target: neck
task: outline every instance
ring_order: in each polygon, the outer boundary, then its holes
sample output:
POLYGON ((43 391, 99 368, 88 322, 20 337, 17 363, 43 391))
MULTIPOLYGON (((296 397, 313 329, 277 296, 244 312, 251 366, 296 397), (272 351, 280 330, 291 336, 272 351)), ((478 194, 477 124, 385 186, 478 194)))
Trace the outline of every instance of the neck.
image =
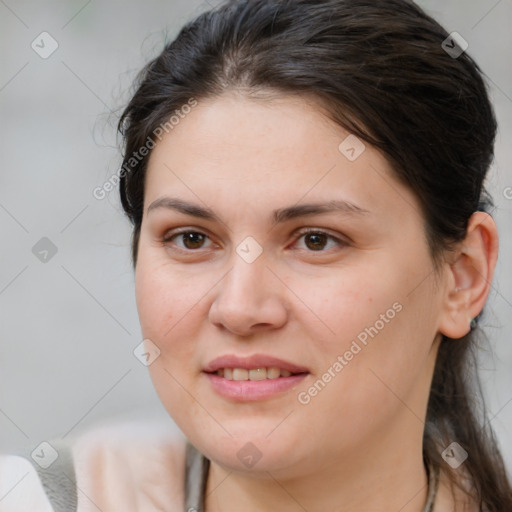
POLYGON ((410 422, 406 421, 407 429, 394 430, 392 435, 382 435, 372 443, 366 444, 364 450, 360 449, 349 454, 344 453, 342 463, 339 456, 329 461, 322 461, 321 470, 304 470, 303 474, 287 477, 275 474, 270 471, 255 475, 228 471, 211 461, 205 496, 205 512, 227 512, 233 510, 243 510, 247 512, 260 512, 264 510, 278 510, 288 512, 334 510, 338 512, 359 512, 366 509, 375 512, 388 512, 393 509, 402 512, 422 512, 427 498, 428 483, 421 450, 422 429, 414 428, 415 435, 411 437, 412 417, 410 422))

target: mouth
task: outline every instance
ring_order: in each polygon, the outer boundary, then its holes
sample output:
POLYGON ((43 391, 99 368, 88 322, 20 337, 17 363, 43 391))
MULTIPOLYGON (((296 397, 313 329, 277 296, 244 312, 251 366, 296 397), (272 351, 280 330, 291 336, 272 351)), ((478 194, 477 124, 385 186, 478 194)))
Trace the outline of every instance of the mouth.
POLYGON ((268 379, 272 380, 289 377, 293 375, 299 375, 306 372, 298 372, 294 373, 289 371, 289 370, 277 367, 263 367, 259 368, 252 368, 248 369, 244 368, 221 368, 212 373, 227 380, 238 381, 260 381, 268 379))
POLYGON ((244 358, 233 355, 227 355, 219 357, 210 362, 203 370, 215 392, 225 398, 238 402, 245 402, 265 400, 280 395, 292 389, 310 373, 308 369, 284 360, 269 356, 259 354, 244 358))

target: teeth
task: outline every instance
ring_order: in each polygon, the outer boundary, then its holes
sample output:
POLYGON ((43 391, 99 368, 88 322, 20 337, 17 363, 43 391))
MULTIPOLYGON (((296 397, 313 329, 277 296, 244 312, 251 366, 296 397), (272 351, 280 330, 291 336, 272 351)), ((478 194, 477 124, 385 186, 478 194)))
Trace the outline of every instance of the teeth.
POLYGON ((223 377, 228 380, 241 381, 245 381, 249 380, 254 381, 259 381, 267 379, 276 379, 280 377, 288 377, 292 375, 290 371, 274 367, 264 368, 255 368, 250 370, 239 368, 224 368, 216 371, 216 375, 223 377))
POLYGON ((235 381, 239 381, 248 380, 249 378, 249 371, 245 369, 235 368, 233 370, 233 380, 235 381))
POLYGON ((275 379, 279 377, 281 372, 279 368, 272 367, 267 369, 267 378, 271 379, 275 379))
POLYGON ((253 369, 249 370, 249 380, 254 381, 258 381, 267 379, 267 372, 266 368, 259 368, 257 369, 253 369))

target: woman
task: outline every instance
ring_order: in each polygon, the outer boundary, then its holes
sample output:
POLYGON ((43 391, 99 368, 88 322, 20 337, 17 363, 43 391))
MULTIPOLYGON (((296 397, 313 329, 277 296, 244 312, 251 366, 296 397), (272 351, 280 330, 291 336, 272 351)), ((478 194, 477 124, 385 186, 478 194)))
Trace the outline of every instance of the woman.
POLYGON ((319 0, 245 0, 229 2, 196 18, 142 71, 138 87, 118 125, 124 140, 124 161, 119 173, 122 206, 133 224, 133 254, 138 312, 145 341, 145 356, 157 393, 186 439, 139 432, 137 446, 94 435, 72 447, 77 489, 58 476, 73 483, 72 464, 55 466, 51 477, 39 472, 55 508, 68 488, 73 509, 84 510, 329 511, 512 511, 512 490, 491 430, 475 401, 479 384, 472 364, 479 318, 488 295, 497 257, 497 234, 483 183, 492 159, 496 122, 479 69, 465 51, 464 40, 447 32, 409 0, 319 0))

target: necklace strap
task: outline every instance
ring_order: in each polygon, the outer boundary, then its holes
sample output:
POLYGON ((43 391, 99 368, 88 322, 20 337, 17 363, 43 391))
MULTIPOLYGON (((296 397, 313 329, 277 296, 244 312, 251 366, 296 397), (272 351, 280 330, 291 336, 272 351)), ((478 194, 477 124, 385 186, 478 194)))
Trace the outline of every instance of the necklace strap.
POLYGON ((204 512, 204 500, 206 488, 208 471, 209 469, 210 461, 191 444, 187 441, 186 448, 186 461, 185 484, 185 512, 204 512))
POLYGON ((432 512, 433 510, 437 493, 439 481, 439 468, 428 461, 425 465, 428 477, 428 491, 426 503, 424 507, 422 512, 432 512))

